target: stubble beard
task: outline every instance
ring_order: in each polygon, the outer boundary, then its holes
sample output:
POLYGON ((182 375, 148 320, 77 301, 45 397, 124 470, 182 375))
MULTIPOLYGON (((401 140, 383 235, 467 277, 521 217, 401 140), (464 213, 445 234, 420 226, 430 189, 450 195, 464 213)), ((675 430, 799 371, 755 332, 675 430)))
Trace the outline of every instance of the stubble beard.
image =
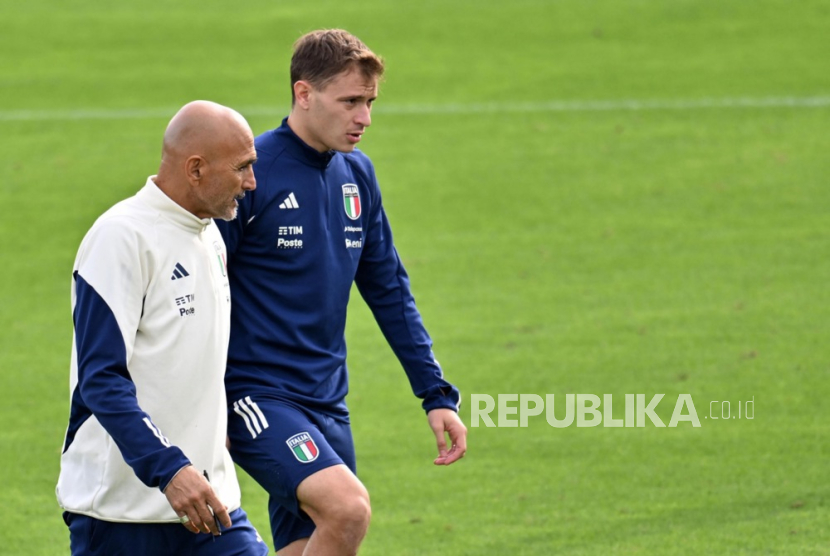
POLYGON ((238 215, 238 207, 233 207, 229 212, 222 216, 222 220, 227 221, 232 221, 236 219, 238 215))

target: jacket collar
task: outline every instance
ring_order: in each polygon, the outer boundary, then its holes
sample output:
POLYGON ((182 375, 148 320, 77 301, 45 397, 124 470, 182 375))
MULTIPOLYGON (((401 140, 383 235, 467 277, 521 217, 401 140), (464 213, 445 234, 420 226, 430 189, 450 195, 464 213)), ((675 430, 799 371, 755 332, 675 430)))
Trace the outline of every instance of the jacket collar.
POLYGON ((287 139, 287 150, 294 156, 301 161, 311 166, 322 169, 326 168, 337 152, 332 150, 322 153, 306 144, 290 127, 287 122, 289 117, 284 118, 280 127, 274 131, 287 139))
POLYGON ((213 220, 209 218, 202 219, 196 216, 176 203, 171 199, 155 184, 154 179, 157 176, 149 176, 145 185, 135 196, 153 209, 159 212, 160 215, 178 226, 196 233, 202 232, 213 220))

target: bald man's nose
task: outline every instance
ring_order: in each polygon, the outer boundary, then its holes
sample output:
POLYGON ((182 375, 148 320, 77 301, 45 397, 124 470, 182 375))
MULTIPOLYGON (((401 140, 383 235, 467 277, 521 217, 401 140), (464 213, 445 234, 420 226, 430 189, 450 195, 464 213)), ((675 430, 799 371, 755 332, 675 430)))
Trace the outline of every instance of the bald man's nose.
POLYGON ((249 165, 245 174, 245 178, 243 181, 243 189, 247 191, 253 191, 256 187, 256 180, 253 169, 253 165, 249 165))

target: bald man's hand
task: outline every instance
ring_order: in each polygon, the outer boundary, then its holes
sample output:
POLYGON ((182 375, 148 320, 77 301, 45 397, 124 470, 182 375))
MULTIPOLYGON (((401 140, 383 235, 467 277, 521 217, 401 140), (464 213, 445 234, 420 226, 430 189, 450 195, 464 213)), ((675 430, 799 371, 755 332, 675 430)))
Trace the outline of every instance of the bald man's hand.
POLYGON ((164 490, 164 494, 182 522, 183 526, 193 533, 211 533, 215 535, 221 535, 220 524, 226 528, 231 527, 232 523, 226 507, 219 499, 211 486, 203 475, 191 465, 182 469, 170 482, 164 490))

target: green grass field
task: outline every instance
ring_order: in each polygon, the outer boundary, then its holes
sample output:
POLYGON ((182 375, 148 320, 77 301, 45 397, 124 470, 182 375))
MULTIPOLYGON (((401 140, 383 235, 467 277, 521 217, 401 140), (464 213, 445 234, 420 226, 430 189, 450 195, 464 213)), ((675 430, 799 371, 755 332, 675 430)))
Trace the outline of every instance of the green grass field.
MULTIPOLYGON (((0 188, 2 255, 0 302, 0 555, 67 555, 69 538, 53 493, 68 410, 68 365, 72 330, 69 300, 71 266, 79 241, 100 212, 139 189, 158 165, 162 131, 178 106, 200 97, 239 108, 257 134, 276 126, 290 103, 287 69, 292 43, 301 33, 320 27, 347 27, 385 57, 388 70, 371 128, 361 147, 375 163, 398 244, 444 371, 463 391, 462 417, 470 424, 470 394, 532 394, 614 394, 614 417, 622 417, 624 394, 666 395, 656 411, 667 424, 678 394, 692 395, 702 427, 552 428, 538 415, 524 428, 470 428, 468 457, 450 469, 433 467, 434 441, 403 373, 356 292, 348 326, 352 410, 360 476, 371 492, 374 516, 363 555, 573 555, 830 554, 830 427, 830 349, 826 340, 830 315, 830 183, 830 1, 652 0, 393 2, 123 2, 0 0, 0 188), (725 399, 732 407, 754 398, 755 419, 715 420, 725 399)), ((264 494, 243 476, 244 505, 262 534, 269 538, 264 494)))

